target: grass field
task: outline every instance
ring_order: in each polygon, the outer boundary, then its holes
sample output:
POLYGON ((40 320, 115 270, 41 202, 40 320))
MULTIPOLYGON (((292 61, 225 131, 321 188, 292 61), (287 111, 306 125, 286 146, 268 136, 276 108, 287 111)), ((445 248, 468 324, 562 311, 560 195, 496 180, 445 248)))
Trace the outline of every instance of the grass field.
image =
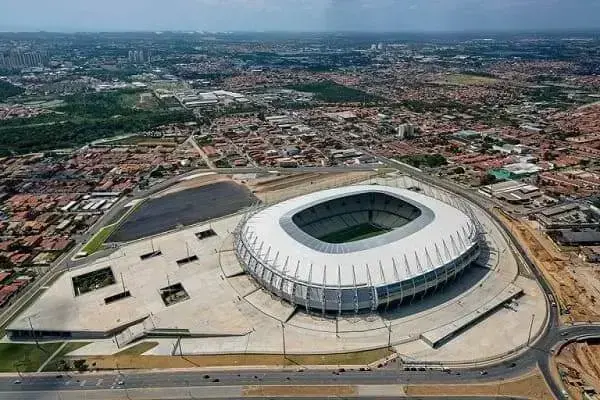
POLYGON ((204 355, 184 356, 123 355, 99 356, 91 356, 86 359, 87 363, 99 369, 117 369, 117 363, 120 369, 182 368, 206 367, 275 365, 279 366, 283 364, 292 366, 297 365, 365 365, 379 360, 392 354, 387 348, 366 351, 323 355, 319 354, 297 355, 288 355, 284 360, 283 355, 263 354, 204 355))
POLYGON ((366 102, 376 102, 382 100, 376 96, 372 95, 361 90, 341 85, 332 81, 326 81, 322 82, 312 82, 288 86, 289 88, 297 91, 313 93, 318 100, 331 103, 366 102))
POLYGON ((336 232, 320 237, 319 239, 325 242, 338 244, 339 243, 346 243, 361 240, 380 235, 389 231, 388 230, 366 223, 368 224, 362 224, 350 227, 341 231, 336 232))
POLYGON ((62 343, 51 343, 41 344, 39 347, 35 344, 0 343, 0 372, 31 372, 35 372, 42 364, 50 356, 60 347, 62 343))
POLYGON ((150 350, 158 345, 158 342, 153 342, 149 341, 147 342, 142 342, 135 345, 117 353, 116 352, 116 356, 127 356, 140 355, 150 350))
POLYGON ((188 122, 195 120, 192 113, 187 110, 170 110, 157 103, 152 96, 145 95, 146 100, 140 104, 141 91, 128 89, 106 92, 93 92, 72 94, 63 97, 63 103, 55 107, 53 112, 30 118, 15 118, 4 121, 0 127, 0 154, 21 153, 77 146, 103 138, 144 131, 166 124, 188 122))
POLYGON ((287 365, 294 365, 296 364, 301 365, 365 365, 379 360, 392 354, 388 348, 356 352, 342 353, 322 355, 315 354, 301 355, 287 355, 287 365))
POLYGON ((67 354, 87 345, 92 342, 70 342, 65 345, 55 357, 45 366, 43 371, 60 371, 60 362, 64 359, 67 354))
POLYGON ((104 227, 99 230, 81 250, 85 252, 89 255, 92 254, 101 249, 102 246, 109 236, 113 233, 117 226, 117 224, 113 224, 104 227))
POLYGON ((113 145, 138 145, 169 146, 177 146, 178 142, 172 138, 156 138, 145 136, 129 136, 118 140, 116 140, 109 142, 113 145))
POLYGON ((97 251, 101 249, 106 240, 111 236, 120 225, 123 222, 127 219, 129 215, 136 211, 139 206, 145 202, 142 200, 137 202, 132 206, 120 217, 118 221, 102 228, 85 244, 81 250, 87 253, 87 255, 90 255, 97 251))

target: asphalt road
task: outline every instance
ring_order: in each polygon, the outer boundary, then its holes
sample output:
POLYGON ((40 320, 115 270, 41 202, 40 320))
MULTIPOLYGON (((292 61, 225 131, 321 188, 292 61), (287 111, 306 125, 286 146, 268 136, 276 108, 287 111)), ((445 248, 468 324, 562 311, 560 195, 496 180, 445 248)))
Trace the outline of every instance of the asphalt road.
POLYGON ((74 390, 79 391, 86 390, 136 388, 153 388, 215 386, 269 385, 374 385, 434 383, 438 384, 461 383, 475 383, 492 382, 520 375, 523 369, 506 365, 502 365, 487 370, 487 375, 482 376, 479 369, 444 372, 440 370, 406 371, 401 368, 384 368, 371 371, 347 371, 335 376, 331 370, 307 370, 303 372, 275 370, 261 370, 190 372, 164 372, 93 374, 79 374, 58 378, 54 375, 22 377, 20 385, 14 383, 15 377, 0 377, 0 393, 14 391, 51 391, 55 390, 68 391, 74 390), (123 385, 117 385, 118 381, 123 381, 123 385), (216 378, 220 382, 212 382, 216 378))
MULTIPOLYGON (((392 362, 385 367, 369 371, 349 370, 336 374, 331 370, 262 369, 233 371, 229 370, 158 372, 133 372, 125 371, 117 372, 62 375, 46 374, 25 374, 20 378, 5 376, 0 377, 0 393, 38 391, 80 391, 106 389, 117 390, 147 388, 179 388, 209 386, 278 385, 317 385, 321 384, 350 385, 430 384, 471 383, 495 382, 516 377, 528 372, 538 364, 547 377, 551 376, 548 360, 553 347, 572 338, 593 335, 600 335, 600 326, 573 326, 560 329, 551 329, 528 350, 513 360, 504 361, 496 365, 486 367, 484 376, 481 368, 442 370, 438 367, 426 368, 411 367, 400 362, 392 362), (22 383, 14 383, 17 378, 22 383)), ((550 378, 549 383, 553 391, 560 399, 560 389, 550 378)))
MULTIPOLYGON (((485 382, 499 381, 519 376, 539 366, 556 398, 563 398, 561 384, 553 379, 550 361, 553 349, 567 341, 585 337, 600 337, 600 325, 583 325, 559 327, 557 307, 551 307, 547 328, 532 344, 530 348, 516 356, 511 360, 505 360, 494 365, 486 366, 484 376, 481 368, 467 369, 453 369, 446 373, 439 368, 412 371, 404 369, 411 368, 398 362, 372 371, 346 371, 336 375, 330 370, 308 370, 301 372, 294 370, 253 370, 231 371, 226 370, 206 372, 198 371, 133 372, 98 374, 80 374, 58 377, 54 375, 25 375, 20 379, 20 383, 14 383, 15 377, 0 376, 0 394, 35 392, 70 391, 118 390, 142 388, 176 388, 214 386, 249 385, 300 385, 333 384, 368 385, 424 383, 431 384, 485 382), (216 378, 219 382, 212 382, 216 378)), ((460 195, 470 200, 485 210, 490 210, 494 203, 472 191, 392 162, 382 159, 383 165, 395 168, 425 182, 430 183, 460 195)), ((537 279, 548 296, 551 292, 550 287, 513 237, 510 232, 504 231, 512 240, 515 247, 537 279)), ((341 168, 329 168, 319 169, 294 169, 293 172, 338 172, 341 168)), ((153 193, 163 189, 182 177, 178 177, 150 189, 153 193)), ((248 168, 243 171, 235 169, 239 173, 264 172, 264 169, 248 168)), ((150 193, 146 192, 138 194, 138 198, 150 193)), ((194 171, 185 175, 191 175, 199 171, 194 171)), ((60 264, 64 269, 66 261, 60 264)))

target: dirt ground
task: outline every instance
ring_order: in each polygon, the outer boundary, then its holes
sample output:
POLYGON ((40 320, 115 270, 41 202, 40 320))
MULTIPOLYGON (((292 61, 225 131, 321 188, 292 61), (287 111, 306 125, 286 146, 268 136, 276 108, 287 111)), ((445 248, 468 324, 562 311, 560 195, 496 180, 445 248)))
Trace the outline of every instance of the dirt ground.
POLYGON ((246 387, 243 392, 243 397, 267 397, 271 396, 276 397, 284 396, 315 397, 322 397, 326 396, 335 398, 339 398, 339 396, 353 396, 357 394, 357 391, 355 387, 348 385, 328 385, 300 386, 289 385, 285 386, 254 386, 246 387))
POLYGON ((123 369, 182 368, 225 366, 242 366, 273 365, 280 366, 284 364, 289 366, 300 365, 366 365, 391 355, 389 349, 379 349, 361 352, 332 354, 328 355, 289 355, 284 359, 283 355, 256 354, 222 355, 166 356, 139 355, 123 353, 109 356, 92 356, 85 358, 91 369, 114 369, 118 368, 123 369))
POLYGON ((571 343, 563 348, 560 354, 556 357, 555 361, 564 384, 571 396, 576 399, 582 398, 581 393, 582 386, 593 386, 596 391, 600 392, 600 341, 591 342, 571 343))
POLYGON ((257 198, 266 203, 272 203, 316 191, 360 182, 376 176, 376 172, 346 172, 342 173, 303 173, 255 179, 247 182, 247 185, 257 198))
POLYGON ((540 373, 537 371, 534 373, 514 380, 485 384, 428 385, 408 385, 406 388, 406 395, 414 397, 421 396, 492 396, 515 397, 532 399, 553 400, 554 398, 549 390, 547 385, 540 373))
MULTIPOLYGON (((355 183, 367 180, 371 177, 375 177, 378 173, 365 171, 359 171, 355 172, 329 173, 296 173, 276 175, 245 180, 243 182, 261 201, 272 203, 296 196, 316 191, 355 183)), ((187 189, 200 187, 214 183, 219 182, 232 180, 232 176, 218 173, 206 173, 188 180, 184 180, 163 191, 156 194, 152 197, 160 197, 187 189)))
POLYGON ((499 217, 523 245, 530 258, 535 262, 551 285, 563 312, 560 319, 564 322, 600 322, 600 277, 600 272, 595 270, 592 266, 579 259, 576 252, 561 252, 553 242, 542 232, 537 230, 534 222, 514 219, 500 212, 495 212, 499 217))
POLYGON ((165 190, 158 193, 152 196, 152 198, 156 198, 188 189, 195 188, 207 185, 214 183, 225 181, 230 181, 231 179, 228 175, 224 175, 212 173, 206 173, 206 175, 203 174, 188 180, 184 180, 179 182, 165 190))

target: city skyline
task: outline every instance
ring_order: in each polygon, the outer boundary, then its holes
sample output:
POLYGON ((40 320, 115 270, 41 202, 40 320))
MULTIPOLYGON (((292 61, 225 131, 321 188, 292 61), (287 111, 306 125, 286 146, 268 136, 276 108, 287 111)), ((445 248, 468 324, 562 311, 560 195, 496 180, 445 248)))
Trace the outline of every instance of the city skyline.
POLYGON ((3 12, 0 18, 0 31, 160 31, 164 30, 183 31, 299 31, 423 32, 468 31, 514 31, 592 29, 600 27, 600 3, 592 0, 554 0, 550 1, 534 0, 511 0, 500 3, 484 0, 449 0, 444 2, 437 0, 331 0, 327 1, 309 0, 173 0, 168 2, 163 0, 130 0, 123 2, 108 0, 101 3, 79 2, 72 0, 59 0, 49 3, 38 0, 27 0, 15 3, 1 0, 3 12))

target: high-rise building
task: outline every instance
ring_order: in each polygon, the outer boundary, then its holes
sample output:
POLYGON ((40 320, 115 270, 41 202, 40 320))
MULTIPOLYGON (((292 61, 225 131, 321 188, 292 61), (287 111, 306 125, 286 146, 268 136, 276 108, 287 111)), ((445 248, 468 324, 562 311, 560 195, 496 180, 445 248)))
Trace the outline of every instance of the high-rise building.
POLYGON ((149 56, 149 52, 144 52, 144 50, 129 50, 128 55, 128 61, 131 63, 140 63, 138 64, 144 63, 150 60, 149 56))
POLYGON ((409 123, 405 123, 400 125, 399 125, 397 129, 397 137, 400 139, 405 139, 413 137, 415 133, 415 126, 409 123))
POLYGON ((0 53, 0 67, 10 69, 32 67, 40 67, 44 65, 48 60, 47 53, 34 51, 32 52, 23 52, 18 50, 5 53, 0 53))

